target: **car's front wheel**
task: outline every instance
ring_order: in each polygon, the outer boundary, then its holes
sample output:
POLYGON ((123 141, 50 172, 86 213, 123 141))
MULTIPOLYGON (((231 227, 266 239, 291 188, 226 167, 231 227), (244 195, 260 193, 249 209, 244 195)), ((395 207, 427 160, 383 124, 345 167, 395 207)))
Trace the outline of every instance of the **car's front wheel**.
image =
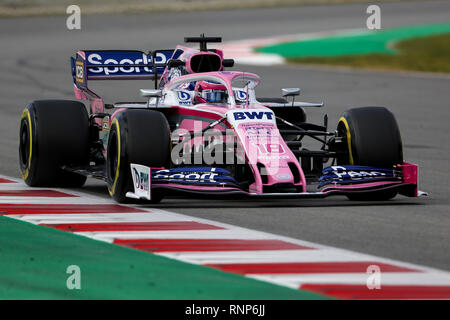
MULTIPOLYGON (((394 115, 387 109, 383 107, 362 107, 352 109, 345 111, 339 120, 337 128, 338 134, 343 140, 343 146, 344 156, 337 159, 339 165, 358 165, 385 168, 390 168, 403 162, 402 142, 399 129, 394 115)), ((347 196, 352 200, 388 200, 396 196, 396 191, 387 190, 369 193, 364 193, 347 196)))
MULTIPOLYGON (((142 165, 149 167, 169 167, 170 163, 170 129, 167 121, 164 115, 158 111, 146 110, 128 109, 118 113, 112 121, 111 127, 108 140, 106 170, 108 189, 111 196, 118 202, 130 202, 133 200, 126 198, 126 193, 134 191, 133 181, 130 166, 131 163, 142 165)), ((152 198, 151 203, 159 203, 163 197, 163 193, 158 190, 152 190, 152 198)))

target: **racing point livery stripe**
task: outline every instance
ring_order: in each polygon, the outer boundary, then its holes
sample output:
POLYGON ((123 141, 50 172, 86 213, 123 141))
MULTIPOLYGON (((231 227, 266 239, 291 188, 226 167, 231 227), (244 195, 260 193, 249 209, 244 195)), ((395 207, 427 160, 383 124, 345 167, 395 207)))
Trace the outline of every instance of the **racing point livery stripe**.
MULTIPOLYGON (((286 287, 301 294, 308 293, 307 299, 316 299, 324 296, 341 299, 450 299, 450 272, 322 245, 185 215, 140 205, 130 206, 114 204, 111 200, 72 191, 50 190, 38 190, 30 197, 34 190, 5 176, 0 183, 0 215, 14 219, 67 232, 113 244, 111 247, 135 249, 153 257, 164 257, 204 268, 199 270, 204 273, 216 270, 225 276, 234 275, 248 280, 253 279, 277 285, 273 288, 286 287), (379 269, 379 284, 371 282, 371 268, 379 269)), ((49 228, 43 228, 40 232, 48 232, 49 228)))

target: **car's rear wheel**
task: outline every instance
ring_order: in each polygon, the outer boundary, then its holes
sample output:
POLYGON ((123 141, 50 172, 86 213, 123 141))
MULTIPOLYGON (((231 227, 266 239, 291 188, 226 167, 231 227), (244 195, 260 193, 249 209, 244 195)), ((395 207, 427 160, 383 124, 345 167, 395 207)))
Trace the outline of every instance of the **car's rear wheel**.
POLYGON ((88 115, 84 104, 76 101, 58 100, 42 100, 29 103, 22 114, 20 125, 19 146, 19 155, 20 169, 23 180, 30 186, 44 186, 81 187, 85 182, 87 177, 60 169, 64 166, 87 166, 89 159, 89 124, 88 115))
MULTIPOLYGON (((157 111, 129 109, 119 112, 115 117, 112 122, 108 140, 106 170, 108 189, 111 196, 117 201, 121 203, 126 202, 133 202, 133 200, 126 197, 126 193, 134 191, 133 181, 130 166, 131 163, 142 165, 149 167, 169 167, 170 163, 170 129, 167 121, 164 115, 157 111)), ((163 193, 159 190, 152 189, 152 198, 151 203, 159 203, 163 197, 163 193)))
MULTIPOLYGON (((385 168, 391 168, 395 165, 403 162, 402 142, 399 129, 394 116, 389 110, 383 107, 363 107, 351 109, 346 111, 339 120, 337 128, 338 135, 342 137, 345 155, 337 159, 339 165, 358 165, 385 168)), ((369 193, 354 194, 347 196, 352 200, 388 200, 396 196, 397 192, 394 190, 388 190, 369 193)))

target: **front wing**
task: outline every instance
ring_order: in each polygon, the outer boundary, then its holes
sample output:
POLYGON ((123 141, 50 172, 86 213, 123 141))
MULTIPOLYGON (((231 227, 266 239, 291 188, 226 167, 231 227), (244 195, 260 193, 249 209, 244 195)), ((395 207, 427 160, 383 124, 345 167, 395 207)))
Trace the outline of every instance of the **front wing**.
POLYGON ((418 166, 405 162, 390 169, 355 166, 338 166, 325 168, 322 176, 319 180, 318 191, 313 192, 269 193, 254 193, 241 189, 238 184, 227 170, 221 168, 201 167, 193 167, 172 169, 150 168, 131 163, 135 190, 126 194, 130 198, 151 200, 151 191, 157 189, 163 189, 170 191, 204 195, 239 196, 253 198, 324 198, 329 196, 338 195, 368 194, 381 191, 394 190, 403 195, 410 197, 416 197, 427 194, 418 190, 418 166), (336 177, 332 176, 334 171, 336 177))

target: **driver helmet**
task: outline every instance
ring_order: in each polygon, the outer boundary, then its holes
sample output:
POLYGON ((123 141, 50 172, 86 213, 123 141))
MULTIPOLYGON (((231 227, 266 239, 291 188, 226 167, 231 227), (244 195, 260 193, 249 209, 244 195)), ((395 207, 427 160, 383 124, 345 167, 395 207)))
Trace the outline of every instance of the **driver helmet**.
POLYGON ((213 82, 205 81, 198 81, 195 87, 196 99, 198 103, 226 103, 228 98, 227 91, 226 87, 224 85, 213 82))

